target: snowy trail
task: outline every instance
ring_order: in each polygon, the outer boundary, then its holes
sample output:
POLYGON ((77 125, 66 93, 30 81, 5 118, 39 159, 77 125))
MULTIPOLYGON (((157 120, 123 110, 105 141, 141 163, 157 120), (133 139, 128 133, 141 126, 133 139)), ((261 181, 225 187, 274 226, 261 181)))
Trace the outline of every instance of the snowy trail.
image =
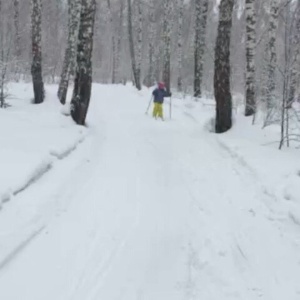
POLYGON ((103 87, 95 87, 89 123, 91 134, 87 141, 64 163, 72 165, 68 170, 71 174, 58 185, 49 185, 60 173, 61 169, 47 174, 39 186, 27 191, 27 196, 51 194, 55 198, 51 210, 57 211, 43 223, 43 229, 6 265, 0 269, 0 298, 8 300, 76 300, 117 299, 130 300, 203 299, 207 300, 232 299, 296 300, 300 298, 300 262, 299 245, 287 229, 288 224, 280 221, 280 216, 275 216, 268 206, 268 195, 254 173, 222 147, 216 136, 204 131, 203 126, 175 111, 175 121, 161 123, 142 114, 147 103, 136 93, 124 94, 124 88, 103 87), (98 100, 98 94, 106 95, 98 100))

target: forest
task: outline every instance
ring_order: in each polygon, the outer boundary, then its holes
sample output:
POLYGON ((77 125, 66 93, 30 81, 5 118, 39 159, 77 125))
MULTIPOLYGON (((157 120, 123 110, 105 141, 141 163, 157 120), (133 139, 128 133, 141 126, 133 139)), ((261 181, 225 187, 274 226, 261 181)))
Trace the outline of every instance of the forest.
POLYGON ((45 1, 39 0, 5 1, 1 0, 1 43, 2 89, 1 104, 5 105, 4 83, 11 80, 29 80, 33 78, 36 104, 43 101, 43 83, 59 83, 58 98, 64 104, 70 78, 76 82, 73 95, 73 115, 78 123, 84 124, 88 105, 91 82, 119 84, 131 81, 139 90, 144 85, 149 87, 160 81, 164 81, 168 87, 179 93, 193 95, 196 100, 204 95, 216 98, 216 132, 226 132, 231 126, 232 95, 238 95, 245 106, 245 116, 255 116, 258 109, 264 112, 264 127, 275 122, 281 124, 282 132, 280 145, 289 144, 289 120, 297 122, 298 115, 291 105, 299 100, 300 38, 300 2, 295 0, 245 0, 220 1, 216 0, 133 0, 101 0, 90 1, 72 0, 68 1, 58 0, 45 1), (84 89, 78 98, 80 86, 84 89), (78 76, 83 81, 78 83, 78 76))
POLYGON ((290 300, 300 300, 300 0, 0 0, 0 300, 290 300))

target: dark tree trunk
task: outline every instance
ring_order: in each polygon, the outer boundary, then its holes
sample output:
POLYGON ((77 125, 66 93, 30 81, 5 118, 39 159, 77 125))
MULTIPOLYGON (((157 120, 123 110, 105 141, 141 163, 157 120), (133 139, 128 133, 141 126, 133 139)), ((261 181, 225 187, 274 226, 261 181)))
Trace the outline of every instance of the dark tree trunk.
POLYGON ((256 15, 255 8, 256 0, 246 0, 246 59, 247 63, 246 68, 246 99, 245 116, 252 116, 256 112, 255 89, 255 61, 256 39, 256 15))
POLYGON ((45 94, 44 89, 44 85, 42 75, 42 61, 41 38, 41 0, 32 0, 32 58, 33 58, 32 62, 31 71, 33 83, 34 97, 34 103, 39 104, 43 102, 45 94))
POLYGON ((214 91, 216 102, 216 127, 215 129, 217 133, 222 133, 228 131, 232 126, 232 100, 230 82, 230 45, 232 22, 232 11, 233 13, 234 0, 222 0, 220 4, 219 11, 219 18, 218 33, 216 42, 215 55, 215 62, 214 85, 214 91))
POLYGON ((82 5, 80 19, 79 35, 78 39, 77 60, 77 65, 75 77, 74 88, 71 104, 71 115, 75 122, 80 125, 85 125, 85 122, 89 106, 91 94, 92 80, 92 59, 93 43, 94 25, 96 8, 96 4, 95 0, 83 0, 82 5))
POLYGON ((117 51, 116 40, 114 36, 112 38, 112 50, 113 54, 112 69, 112 84, 116 84, 117 82, 116 78, 117 70, 117 51))
POLYGON ((132 19, 132 9, 131 0, 128 0, 128 16, 127 14, 128 20, 128 29, 130 52, 131 59, 132 65, 132 70, 133 74, 134 82, 135 85, 138 90, 141 90, 140 71, 138 70, 135 53, 134 44, 133 32, 132 19))
POLYGON ((20 28, 19 11, 19 0, 14 0, 14 18, 15 36, 15 53, 17 60, 19 60, 21 56, 21 51, 20 42, 21 38, 20 33, 20 28))
POLYGON ((195 30, 195 34, 194 57, 195 62, 194 71, 194 97, 201 97, 202 93, 202 88, 203 66, 203 60, 205 47, 206 35, 207 18, 208 12, 208 0, 196 0, 196 11, 195 30))

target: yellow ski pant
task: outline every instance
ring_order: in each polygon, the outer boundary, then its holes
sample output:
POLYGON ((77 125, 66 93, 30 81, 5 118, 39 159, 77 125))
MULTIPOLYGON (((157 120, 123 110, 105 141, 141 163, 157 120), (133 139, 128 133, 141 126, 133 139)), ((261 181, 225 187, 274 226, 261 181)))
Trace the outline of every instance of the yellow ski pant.
POLYGON ((154 103, 153 116, 154 117, 156 118, 157 117, 163 118, 163 104, 161 103, 154 103))

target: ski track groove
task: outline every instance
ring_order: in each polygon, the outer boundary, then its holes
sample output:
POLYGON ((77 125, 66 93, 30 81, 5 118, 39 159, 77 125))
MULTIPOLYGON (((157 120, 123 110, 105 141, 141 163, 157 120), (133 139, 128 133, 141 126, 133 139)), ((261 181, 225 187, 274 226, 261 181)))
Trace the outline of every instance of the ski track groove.
MULTIPOLYGON (((15 197, 20 195, 27 190, 32 186, 35 184, 37 184, 40 179, 51 171, 56 163, 56 160, 61 161, 65 159, 73 153, 78 147, 78 146, 84 142, 87 136, 83 136, 72 145, 65 150, 60 153, 55 151, 50 151, 50 161, 45 163, 44 162, 40 164, 40 165, 37 169, 33 174, 33 175, 28 178, 20 187, 16 189, 11 192, 11 195, 15 197)), ((9 195, 6 197, 2 197, 2 203, 5 203, 10 201, 11 196, 9 195)))
POLYGON ((40 235, 45 228, 45 226, 42 226, 41 228, 35 231, 28 236, 30 237, 28 237, 17 246, 16 246, 14 250, 9 253, 5 258, 0 261, 0 271, 6 267, 23 251, 36 237, 40 235))

